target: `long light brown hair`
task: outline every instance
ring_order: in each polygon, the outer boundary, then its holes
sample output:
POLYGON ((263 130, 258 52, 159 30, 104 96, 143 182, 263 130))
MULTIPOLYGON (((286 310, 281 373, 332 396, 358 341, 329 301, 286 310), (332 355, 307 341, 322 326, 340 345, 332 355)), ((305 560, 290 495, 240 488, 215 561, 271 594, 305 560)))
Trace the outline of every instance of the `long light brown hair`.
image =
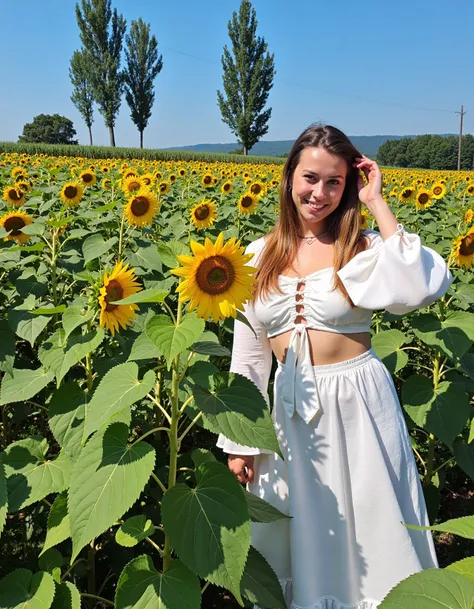
POLYGON ((284 166, 280 188, 280 208, 279 219, 274 229, 266 239, 266 245, 261 256, 256 277, 255 297, 264 297, 274 290, 279 291, 278 280, 279 275, 294 263, 300 244, 299 233, 301 229, 297 210, 292 197, 291 188, 294 171, 299 162, 302 151, 308 147, 320 147, 328 152, 345 160, 348 168, 345 187, 339 206, 326 218, 326 228, 334 244, 334 289, 338 289, 354 308, 354 305, 336 272, 358 253, 367 248, 367 243, 361 232, 361 206, 358 196, 358 169, 353 167, 354 160, 361 155, 344 133, 330 125, 311 125, 298 138, 293 145, 284 166))

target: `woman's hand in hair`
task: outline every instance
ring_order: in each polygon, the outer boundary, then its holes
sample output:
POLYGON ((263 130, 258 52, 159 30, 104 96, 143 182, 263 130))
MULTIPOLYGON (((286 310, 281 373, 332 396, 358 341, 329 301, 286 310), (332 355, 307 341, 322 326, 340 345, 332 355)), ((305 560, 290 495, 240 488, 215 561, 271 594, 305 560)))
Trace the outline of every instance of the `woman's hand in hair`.
POLYGON ((228 454, 228 466, 231 471, 235 474, 239 482, 242 483, 252 482, 254 479, 254 456, 248 456, 236 455, 228 454))
POLYGON ((366 184, 360 174, 358 178, 358 182, 359 198, 361 202, 367 206, 370 212, 370 205, 382 199, 382 174, 378 165, 378 164, 364 155, 355 159, 354 167, 362 171, 366 178, 367 182, 366 184))

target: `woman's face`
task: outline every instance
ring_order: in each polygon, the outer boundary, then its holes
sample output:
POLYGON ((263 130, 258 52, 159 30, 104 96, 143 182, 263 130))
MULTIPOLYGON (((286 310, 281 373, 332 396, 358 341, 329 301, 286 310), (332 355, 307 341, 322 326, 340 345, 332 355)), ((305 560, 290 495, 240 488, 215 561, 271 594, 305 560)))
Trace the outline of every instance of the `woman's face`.
POLYGON ((302 152, 298 163, 293 173, 291 184, 292 188, 292 197, 303 225, 317 229, 324 229, 324 220, 338 207, 344 191, 348 169, 346 161, 340 157, 328 153, 325 149, 317 147, 306 147, 302 152))

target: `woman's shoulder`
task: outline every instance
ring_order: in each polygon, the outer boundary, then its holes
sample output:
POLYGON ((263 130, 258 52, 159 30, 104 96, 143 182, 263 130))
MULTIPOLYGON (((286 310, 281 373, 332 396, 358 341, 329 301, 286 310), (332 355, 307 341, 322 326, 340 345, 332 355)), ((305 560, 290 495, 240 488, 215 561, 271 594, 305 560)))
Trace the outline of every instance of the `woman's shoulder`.
POLYGON ((260 254, 263 250, 266 244, 269 235, 265 235, 261 237, 256 239, 248 244, 246 248, 246 253, 260 254))

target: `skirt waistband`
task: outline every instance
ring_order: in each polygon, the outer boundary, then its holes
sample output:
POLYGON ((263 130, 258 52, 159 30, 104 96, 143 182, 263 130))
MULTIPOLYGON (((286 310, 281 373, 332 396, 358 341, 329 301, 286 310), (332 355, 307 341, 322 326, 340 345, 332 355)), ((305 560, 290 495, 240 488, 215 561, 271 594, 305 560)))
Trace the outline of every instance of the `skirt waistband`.
MULTIPOLYGON (((356 357, 343 361, 330 364, 312 366, 315 375, 317 376, 334 373, 338 373, 357 368, 365 364, 374 359, 380 361, 372 346, 369 350, 356 357)), ((277 360, 278 367, 283 369, 286 365, 277 360)))

